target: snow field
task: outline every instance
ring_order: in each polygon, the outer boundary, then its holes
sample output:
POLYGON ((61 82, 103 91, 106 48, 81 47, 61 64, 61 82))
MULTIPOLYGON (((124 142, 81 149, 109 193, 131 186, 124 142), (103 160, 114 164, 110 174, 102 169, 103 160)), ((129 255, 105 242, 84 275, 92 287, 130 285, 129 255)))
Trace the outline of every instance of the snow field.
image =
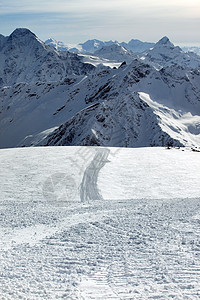
POLYGON ((8 149, 0 150, 1 178, 0 229, 0 291, 1 299, 144 299, 200 299, 200 213, 199 190, 200 157, 198 152, 193 152, 189 149, 142 148, 134 149, 79 147, 40 147, 34 148, 8 149), (99 195, 98 200, 87 199, 80 196, 84 189, 95 198, 99 195))

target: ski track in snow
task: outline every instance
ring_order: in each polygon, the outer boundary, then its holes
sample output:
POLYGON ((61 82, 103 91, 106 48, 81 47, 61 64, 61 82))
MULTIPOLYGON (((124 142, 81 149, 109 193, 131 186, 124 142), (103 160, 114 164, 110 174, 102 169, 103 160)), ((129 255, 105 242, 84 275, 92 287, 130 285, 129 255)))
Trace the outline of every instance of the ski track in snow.
MULTIPOLYGON (((36 187, 38 183, 31 168, 39 164, 41 173, 43 168, 50 171, 55 164, 55 154, 51 157, 53 149, 45 148, 42 156, 42 148, 1 151, 4 168, 12 162, 11 173, 4 171, 8 181, 13 179, 12 184, 5 187, 2 191, 9 199, 0 201, 0 300, 27 299, 31 300, 68 299, 162 299, 200 299, 200 203, 197 197, 182 199, 173 198, 157 199, 103 200, 97 186, 99 173, 103 174, 109 153, 109 149, 98 149, 93 159, 83 170, 82 181, 82 201, 60 206, 56 203, 46 202, 41 196, 36 187), (10 192, 14 192, 19 179, 22 192, 15 196, 15 200, 9 198, 10 192), (28 186, 28 182, 32 182, 31 190, 24 190, 28 186), (37 153, 37 160, 33 158, 33 153, 37 153), (23 156, 28 150, 30 157, 23 156), (33 192, 33 198, 28 197, 33 192), (86 197, 86 190, 90 196, 86 197), (31 163, 26 166, 27 160, 31 163)), ((65 168, 63 161, 67 153, 75 153, 75 148, 55 147, 61 171, 65 168)), ((164 151, 151 150, 158 155, 166 155, 164 151)), ((198 160, 196 153, 192 153, 188 158, 198 160)), ((109 160, 118 162, 116 157, 110 155, 109 160)), ((73 171, 68 166, 69 172, 73 171)), ((131 172, 136 172, 137 167, 131 172)), ((199 175, 194 173, 194 178, 199 175)), ((162 172, 162 164, 159 172, 162 172)), ((149 152, 149 162, 151 157, 149 152)))
POLYGON ((96 149, 96 154, 90 164, 85 170, 81 184, 80 193, 80 197, 82 202, 94 200, 103 200, 103 198, 101 194, 98 189, 97 184, 98 176, 99 172, 108 161, 107 158, 109 154, 110 150, 105 148, 99 148, 101 149, 96 149))

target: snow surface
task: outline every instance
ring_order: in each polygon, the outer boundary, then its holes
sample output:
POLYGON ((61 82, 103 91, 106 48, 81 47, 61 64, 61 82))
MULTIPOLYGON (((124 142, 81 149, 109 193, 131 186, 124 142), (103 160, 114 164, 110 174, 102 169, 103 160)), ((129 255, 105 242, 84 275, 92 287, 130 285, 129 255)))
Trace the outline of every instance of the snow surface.
POLYGON ((94 56, 96 55, 79 54, 78 56, 83 58, 83 62, 91 64, 97 67, 97 66, 101 66, 101 65, 106 67, 115 68, 113 67, 117 68, 121 65, 122 59, 118 60, 119 59, 110 60, 102 57, 94 56))
POLYGON ((200 187, 199 183, 200 169, 200 153, 184 148, 177 149, 157 148, 142 148, 132 149, 93 147, 39 147, 35 148, 0 149, 0 174, 1 178, 0 223, 0 294, 2 299, 113 299, 200 299, 200 187))

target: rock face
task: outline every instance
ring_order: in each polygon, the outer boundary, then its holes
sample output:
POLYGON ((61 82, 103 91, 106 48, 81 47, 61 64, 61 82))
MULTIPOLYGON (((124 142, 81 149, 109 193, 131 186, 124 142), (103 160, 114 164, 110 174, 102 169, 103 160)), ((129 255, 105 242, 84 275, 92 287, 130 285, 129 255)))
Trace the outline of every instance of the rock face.
MULTIPOLYGON (((26 29, 17 29, 8 37, 0 36, 0 55, 3 66, 1 72, 0 107, 0 147, 32 146, 45 145, 88 145, 133 147, 174 145, 175 146, 200 146, 200 68, 193 68, 189 65, 195 63, 191 60, 185 65, 184 54, 181 49, 175 46, 165 37, 158 42, 153 49, 145 53, 141 59, 133 54, 128 64, 124 63, 118 68, 111 68, 102 66, 96 68, 88 64, 83 63, 80 57, 72 53, 66 52, 61 53, 41 42, 33 33, 26 29)), ((108 54, 111 58, 113 53, 121 55, 129 55, 129 51, 118 45, 110 45, 98 51, 104 54, 108 54)))

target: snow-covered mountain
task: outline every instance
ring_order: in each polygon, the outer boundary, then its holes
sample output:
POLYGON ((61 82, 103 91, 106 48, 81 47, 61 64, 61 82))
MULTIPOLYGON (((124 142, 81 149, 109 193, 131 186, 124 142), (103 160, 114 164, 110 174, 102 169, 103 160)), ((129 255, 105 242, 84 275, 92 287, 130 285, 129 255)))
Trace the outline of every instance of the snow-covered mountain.
MULTIPOLYGON (((188 72, 181 68, 176 67, 163 69, 161 71, 157 71, 137 60, 136 60, 129 66, 124 66, 115 71, 112 71, 104 77, 104 83, 102 83, 102 78, 97 74, 95 81, 97 88, 91 88, 92 93, 85 94, 85 101, 89 105, 77 113, 65 123, 51 133, 39 144, 46 145, 98 145, 130 147, 145 146, 159 146, 171 144, 178 146, 189 145, 199 145, 200 139, 200 92, 198 86, 200 82, 200 71, 188 72)), ((89 82, 85 81, 84 85, 92 87, 89 82)))
MULTIPOLYGON (((86 41, 85 43, 81 43, 77 45, 67 45, 54 39, 48 39, 45 43, 52 46, 56 49, 60 51, 64 51, 68 50, 69 52, 82 54, 86 55, 90 54, 101 58, 105 58, 113 60, 112 54, 113 48, 115 52, 119 52, 119 46, 122 47, 120 51, 121 53, 126 51, 125 55, 127 59, 124 59, 124 61, 128 62, 132 61, 127 58, 127 53, 129 57, 133 53, 137 54, 137 55, 148 63, 158 68, 169 65, 176 64, 186 67, 192 68, 196 68, 200 66, 200 57, 196 54, 200 54, 199 47, 183 47, 182 49, 178 46, 175 47, 170 41, 168 37, 164 37, 156 43, 143 42, 137 39, 133 39, 128 42, 108 41, 102 41, 94 39, 86 41)), ((115 61, 121 62, 123 56, 116 53, 115 61)), ((86 61, 90 62, 90 59, 86 59, 86 61)))
POLYGON ((102 41, 94 39, 95 40, 89 40, 84 43, 80 43, 77 48, 83 53, 85 52, 89 53, 93 53, 98 50, 99 50, 103 47, 114 45, 119 45, 133 52, 134 53, 140 53, 148 50, 154 46, 155 44, 156 43, 143 42, 139 40, 135 39, 131 39, 128 43, 126 42, 110 41, 102 41), (80 48, 81 45, 81 50, 80 48))
POLYGON ((155 43, 143 42, 137 39, 133 39, 128 42, 129 43, 124 42, 120 43, 120 45, 133 52, 134 53, 141 53, 148 50, 153 47, 154 47, 155 43))
POLYGON ((188 52, 193 52, 197 54, 198 55, 200 55, 200 47, 196 46, 185 46, 181 47, 183 51, 188 52))
POLYGON ((94 39, 93 40, 89 40, 83 43, 81 43, 77 46, 81 46, 82 49, 81 50, 82 53, 93 53, 98 50, 102 48, 104 46, 108 46, 118 43, 117 41, 102 41, 94 39))
POLYGON ((85 41, 87 42, 77 44, 77 45, 66 44, 60 41, 58 41, 52 38, 49 38, 49 39, 45 41, 45 44, 53 46, 55 48, 60 51, 64 51, 68 50, 69 52, 86 54, 92 54, 97 50, 101 49, 104 46, 110 46, 110 45, 118 43, 117 41, 102 41, 95 39, 85 41))
POLYGON ((46 43, 44 44, 51 46, 53 46, 56 50, 61 51, 68 51, 69 49, 70 48, 61 41, 58 41, 54 39, 50 38, 44 42, 46 43))
POLYGON ((176 64, 182 66, 186 68, 199 68, 200 66, 200 56, 199 56, 194 53, 185 53, 181 48, 177 46, 175 47, 170 41, 168 37, 163 37, 162 39, 157 42, 153 48, 149 50, 145 53, 140 56, 145 62, 149 63, 158 68, 162 68, 164 66, 168 66, 176 64))
MULTIPOLYGON (((68 51, 74 53, 90 54, 94 54, 94 52, 101 49, 102 47, 117 44, 133 52, 134 53, 138 54, 149 50, 155 46, 155 43, 148 42, 144 42, 137 39, 132 39, 128 42, 108 41, 102 41, 95 39, 89 40, 83 43, 80 43, 76 45, 68 44, 66 44, 61 41, 57 41, 56 39, 50 38, 49 39, 45 41, 45 44, 52 46, 58 50, 61 51, 68 51)), ((196 46, 181 46, 181 49, 185 52, 190 52, 195 53, 200 56, 200 47, 196 46)), ((0 41, 1 39, 1 35, 0 35, 0 41)))
POLYGON ((45 41, 46 44, 54 47, 58 50, 63 51, 69 50, 68 51, 76 53, 89 54, 94 54, 94 52, 101 49, 102 47, 114 45, 119 45, 133 52, 134 53, 140 53, 148 50, 153 47, 156 43, 143 42, 139 40, 135 39, 130 40, 128 43, 126 42, 110 41, 103 41, 95 39, 92 39, 87 41, 83 43, 80 43, 76 45, 67 45, 62 42, 58 41, 54 40, 56 39, 49 38, 49 39, 45 41))
POLYGON ((138 146, 162 146, 170 144, 177 145, 190 145, 195 146, 200 144, 200 88, 200 70, 189 71, 177 66, 167 67, 158 71, 152 67, 138 60, 134 60, 131 65, 123 65, 117 69, 97 69, 92 75, 77 77, 68 77, 63 82, 51 83, 23 84, 1 88, 0 97, 2 101, 1 114, 1 131, 0 135, 1 147, 8 147, 38 145, 97 145, 133 147, 138 146))
POLYGON ((109 46, 103 46, 101 49, 94 52, 94 55, 101 58, 107 59, 111 61, 120 62, 126 61, 128 63, 132 62, 136 57, 136 55, 132 54, 134 53, 130 51, 118 44, 113 44, 109 46))
MULTIPOLYGON (((184 64, 185 53, 175 46, 166 38, 159 41, 151 51, 145 53, 145 57, 135 59, 131 57, 132 62, 122 64, 117 69, 102 65, 95 68, 88 64, 82 63, 86 56, 79 57, 71 53, 61 53, 43 43, 33 34, 26 30, 18 30, 7 38, 1 51, 1 59, 4 58, 5 63, 13 62, 13 67, 2 74, 2 87, 0 91, 0 127, 0 147, 32 146, 41 145, 92 145, 132 147, 173 145, 180 146, 200 146, 200 69, 188 67, 194 62, 189 55, 190 60, 188 64, 184 64), (37 76, 38 69, 43 71, 42 76, 37 76), (18 43, 13 41, 18 35, 18 43), (26 52, 26 59, 22 59, 26 52), (65 66, 60 69, 61 63, 65 66), (27 38, 31 46, 29 48, 27 38), (5 51, 9 48, 9 52, 5 51)), ((110 59, 115 56, 109 53, 117 53, 123 56, 130 52, 119 45, 111 45, 99 50, 111 56, 107 61, 112 66, 110 59)))
POLYGON ((68 74, 85 74, 94 68, 92 65, 84 64, 81 59, 81 58, 74 54, 67 52, 58 52, 53 48, 46 45, 36 37, 36 35, 29 30, 21 28, 22 29, 16 29, 6 40, 1 38, 3 42, 0 51, 0 60, 1 64, 0 75, 0 85, 11 85, 22 82, 31 83, 40 81, 45 82, 59 81, 64 79, 68 74))

